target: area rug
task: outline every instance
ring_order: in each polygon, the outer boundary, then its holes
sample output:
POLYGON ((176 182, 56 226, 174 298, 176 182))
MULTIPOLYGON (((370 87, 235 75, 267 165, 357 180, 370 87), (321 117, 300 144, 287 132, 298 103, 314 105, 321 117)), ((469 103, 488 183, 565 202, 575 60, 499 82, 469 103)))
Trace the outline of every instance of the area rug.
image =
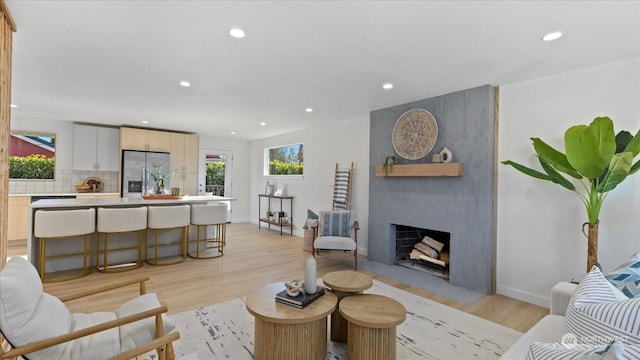
MULTIPOLYGON (((415 295, 374 280, 372 288, 364 292, 388 296, 401 302, 407 309, 407 320, 397 328, 397 359, 436 359, 440 360, 479 359, 496 359, 508 349, 522 334, 511 329, 415 295)), ((254 317, 247 312, 243 298, 171 315, 181 336, 174 346, 177 360, 229 359, 253 359, 253 347, 254 317)), ((347 359, 347 344, 329 342, 327 358, 332 360, 347 359)), ((145 359, 153 359, 154 355, 145 359)))

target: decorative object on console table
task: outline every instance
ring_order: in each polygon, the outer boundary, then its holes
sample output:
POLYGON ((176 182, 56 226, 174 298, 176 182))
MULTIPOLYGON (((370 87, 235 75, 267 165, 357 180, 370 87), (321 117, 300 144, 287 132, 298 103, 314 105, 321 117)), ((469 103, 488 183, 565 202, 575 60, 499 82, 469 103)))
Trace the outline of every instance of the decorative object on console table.
POLYGON ((583 224, 583 232, 588 240, 587 253, 587 273, 594 265, 598 265, 597 256, 599 213, 608 192, 612 190, 628 176, 640 170, 640 160, 634 164, 633 160, 640 152, 640 130, 633 136, 627 131, 620 131, 616 136, 613 121, 608 117, 597 117, 588 125, 580 125, 572 126, 564 132, 565 154, 553 148, 538 138, 531 138, 536 153, 544 173, 527 167, 510 160, 503 161, 502 164, 513 166, 517 170, 532 177, 553 182, 577 194, 583 202, 587 211, 588 221, 583 224), (566 179, 561 172, 579 180, 586 191, 582 192, 575 186, 573 182, 566 179))

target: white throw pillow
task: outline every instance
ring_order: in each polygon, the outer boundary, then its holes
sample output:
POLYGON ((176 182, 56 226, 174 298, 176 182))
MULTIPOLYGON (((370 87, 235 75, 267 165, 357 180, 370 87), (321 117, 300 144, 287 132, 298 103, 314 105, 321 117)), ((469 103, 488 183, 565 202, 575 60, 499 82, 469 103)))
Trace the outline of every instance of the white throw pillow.
POLYGON ((640 344, 640 298, 629 299, 621 292, 606 280, 598 268, 594 267, 579 284, 569 303, 565 319, 565 331, 576 338, 578 343, 600 344, 609 342, 613 340, 620 340, 627 344, 640 344))
MULTIPOLYGON (((155 316, 129 324, 120 327, 121 351, 125 351, 145 343, 152 340, 156 337, 155 324, 155 316)), ((135 298, 124 304, 116 310, 116 316, 119 318, 160 307, 160 303, 155 293, 148 293, 135 298)), ((164 328, 164 334, 169 334, 176 326, 164 313, 162 317, 164 328)))

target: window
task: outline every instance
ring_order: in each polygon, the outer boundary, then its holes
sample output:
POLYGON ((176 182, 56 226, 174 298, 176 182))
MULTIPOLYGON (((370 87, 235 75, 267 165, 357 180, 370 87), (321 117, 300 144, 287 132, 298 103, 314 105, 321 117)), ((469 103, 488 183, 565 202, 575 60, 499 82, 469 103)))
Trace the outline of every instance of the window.
POLYGON ((303 145, 302 143, 269 148, 265 149, 265 175, 283 175, 287 176, 292 175, 303 175, 304 162, 303 157, 303 145))
POLYGON ((55 134, 50 134, 23 132, 12 132, 10 137, 9 158, 9 179, 54 179, 55 159, 55 134))

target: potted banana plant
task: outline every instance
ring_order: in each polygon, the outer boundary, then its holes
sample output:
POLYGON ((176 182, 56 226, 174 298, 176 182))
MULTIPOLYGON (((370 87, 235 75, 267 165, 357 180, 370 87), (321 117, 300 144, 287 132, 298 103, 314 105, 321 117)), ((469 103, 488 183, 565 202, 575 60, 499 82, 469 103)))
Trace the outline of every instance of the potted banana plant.
POLYGON ((538 171, 509 160, 503 161, 503 164, 512 166, 519 171, 535 178, 552 182, 576 194, 586 207, 588 221, 584 223, 582 229, 588 240, 587 273, 593 265, 598 265, 597 254, 599 215, 603 203, 608 193, 629 176, 640 170, 640 159, 634 163, 634 159, 640 152, 640 130, 633 136, 629 131, 621 131, 615 136, 613 121, 608 117, 597 117, 588 125, 578 125, 570 127, 564 134, 565 153, 560 152, 538 138, 531 138, 536 155, 543 171, 538 171), (569 175, 573 180, 569 179, 562 174, 569 175), (578 182, 578 188, 574 183, 578 182))

